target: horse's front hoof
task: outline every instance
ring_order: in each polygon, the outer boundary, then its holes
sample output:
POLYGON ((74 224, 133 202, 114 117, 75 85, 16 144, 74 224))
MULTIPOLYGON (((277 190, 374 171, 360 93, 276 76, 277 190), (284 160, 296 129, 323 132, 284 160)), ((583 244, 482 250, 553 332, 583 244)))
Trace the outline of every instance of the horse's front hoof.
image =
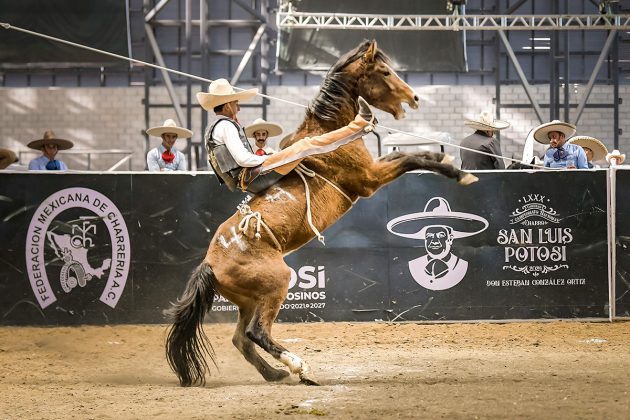
POLYGON ((479 180, 478 177, 475 176, 469 173, 466 173, 464 176, 459 179, 458 183, 461 185, 468 185, 476 182, 479 180))
POLYGON ((444 154, 444 156, 440 163, 452 165, 452 164, 454 161, 454 156, 448 154, 444 154))
POLYGON ((307 377, 305 376, 301 376, 300 379, 300 383, 301 383, 308 386, 320 386, 320 385, 317 381, 312 378, 307 377))

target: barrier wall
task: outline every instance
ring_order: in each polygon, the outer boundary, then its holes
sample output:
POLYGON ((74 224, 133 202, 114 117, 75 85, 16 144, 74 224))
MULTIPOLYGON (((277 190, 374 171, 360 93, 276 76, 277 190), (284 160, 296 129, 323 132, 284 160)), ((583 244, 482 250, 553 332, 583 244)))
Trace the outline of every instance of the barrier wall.
MULTIPOLYGON (((608 170, 591 171, 541 172, 508 171, 479 173, 480 182, 464 188, 445 178, 429 173, 410 173, 386 187, 369 200, 362 200, 340 221, 325 232, 326 246, 314 241, 285 259, 293 269, 289 293, 279 317, 282 321, 388 321, 574 318, 609 318, 608 170)), ((0 311, 3 325, 47 325, 164 322, 162 311, 181 293, 192 269, 201 262, 215 228, 232 213, 244 196, 221 188, 211 173, 152 174, 146 173, 65 173, 61 174, 1 173, 0 178, 0 236, 4 245, 0 250, 0 311)), ((628 314, 628 281, 618 275, 630 271, 625 242, 617 244, 617 255, 625 253, 617 265, 617 314, 628 314)), ((218 298, 208 319, 216 321, 235 320, 235 306, 218 298)), ((630 172, 619 171, 619 190, 630 189, 630 172)), ((618 222, 616 230, 630 236, 630 227, 618 222)), ((616 203, 620 217, 629 211, 621 200, 616 203)))

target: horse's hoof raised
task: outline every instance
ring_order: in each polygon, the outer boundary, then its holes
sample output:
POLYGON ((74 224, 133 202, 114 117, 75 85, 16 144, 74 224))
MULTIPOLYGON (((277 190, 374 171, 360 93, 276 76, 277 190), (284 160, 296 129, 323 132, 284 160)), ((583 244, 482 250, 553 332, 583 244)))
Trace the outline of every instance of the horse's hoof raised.
POLYGON ((467 173, 460 179, 459 179, 458 183, 462 185, 468 185, 476 182, 479 180, 478 177, 475 176, 469 173, 467 173))
POLYGON ((450 164, 449 165, 453 163, 455 158, 451 155, 445 154, 443 158, 440 163, 446 164, 450 164))

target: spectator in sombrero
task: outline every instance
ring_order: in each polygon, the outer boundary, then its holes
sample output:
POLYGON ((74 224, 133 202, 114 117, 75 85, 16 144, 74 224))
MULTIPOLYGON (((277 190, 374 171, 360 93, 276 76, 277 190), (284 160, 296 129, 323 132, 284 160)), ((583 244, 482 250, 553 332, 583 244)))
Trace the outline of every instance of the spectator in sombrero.
POLYGON ((605 158, 608 163, 609 163, 610 167, 614 167, 622 164, 625 160, 625 154, 620 153, 620 151, 616 149, 609 153, 607 154, 605 158))
POLYGON ((544 166, 549 168, 582 169, 587 169, 588 167, 586 154, 582 148, 575 144, 567 143, 567 139, 574 135, 576 131, 575 125, 557 120, 542 124, 535 128, 533 135, 535 140, 542 144, 550 144, 544 155, 544 166))
POLYGON ((147 167, 149 171, 187 171, 187 163, 186 156, 174 147, 178 138, 189 138, 193 135, 192 131, 182 127, 178 127, 174 120, 168 119, 164 121, 163 125, 150 128, 145 131, 148 135, 161 138, 162 142, 161 144, 147 153, 147 167))
POLYGON ((42 155, 39 157, 34 159, 29 162, 29 170, 68 170, 67 165, 62 161, 55 158, 59 150, 66 150, 72 148, 74 144, 68 140, 58 138, 52 130, 46 130, 42 139, 34 140, 27 144, 29 148, 42 151, 42 155))
POLYGON ((282 127, 278 124, 266 121, 262 118, 258 118, 249 126, 245 128, 245 133, 248 138, 254 139, 256 148, 254 152, 257 156, 269 155, 275 152, 272 148, 267 145, 267 142, 269 138, 281 135, 283 131, 282 127))
POLYGON ((466 120, 464 124, 469 127, 475 130, 475 132, 462 140, 460 146, 473 150, 460 149, 461 165, 461 170, 482 170, 505 169, 505 165, 502 158, 497 156, 502 156, 500 141, 495 135, 500 131, 511 126, 508 122, 496 119, 494 117, 490 111, 484 111, 475 119, 466 120), (476 153, 475 150, 491 154, 496 156, 489 156, 488 154, 476 153))
POLYGON ((592 162, 603 161, 608 153, 606 146, 599 140, 590 136, 575 136, 569 139, 567 143, 579 145, 584 150, 587 160, 587 164, 588 168, 600 168, 600 165, 592 162))

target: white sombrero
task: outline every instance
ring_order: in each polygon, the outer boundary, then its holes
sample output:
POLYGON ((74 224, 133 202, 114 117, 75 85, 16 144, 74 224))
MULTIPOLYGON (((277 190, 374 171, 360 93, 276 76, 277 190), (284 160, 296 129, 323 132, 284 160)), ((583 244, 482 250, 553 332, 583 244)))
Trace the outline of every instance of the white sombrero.
POLYGON ((214 107, 233 101, 245 101, 251 99, 258 93, 258 89, 256 88, 236 92, 229 82, 225 79, 221 78, 213 81, 208 88, 208 92, 198 92, 196 95, 198 101, 203 108, 209 111, 213 111, 214 107))
POLYGON ((619 159, 618 165, 624 162, 625 160, 625 154, 622 154, 618 151, 620 150, 615 149, 610 153, 607 154, 605 158, 608 163, 610 163, 611 158, 615 158, 619 159))
POLYGON ((164 121, 163 126, 158 126, 150 128, 145 132, 152 136, 159 137, 163 134, 168 133, 172 133, 176 134, 178 138, 189 138, 193 136, 193 132, 192 131, 182 127, 178 127, 174 120, 170 119, 164 121))
POLYGON ((66 150, 71 148, 75 145, 71 141, 63 139, 57 138, 53 130, 47 130, 44 134, 43 138, 29 142, 26 147, 39 150, 46 144, 55 144, 58 146, 58 150, 66 150))
POLYGON ((249 126, 245 128, 245 133, 248 138, 254 138, 254 132, 261 130, 266 130, 268 133, 268 137, 273 137, 282 134, 283 128, 279 124, 268 122, 261 118, 258 118, 249 126))
POLYGON ((593 137, 589 136, 574 136, 567 142, 574 144, 584 147, 589 148, 593 153, 593 161, 596 161, 604 159, 608 153, 606 146, 599 140, 593 137))
POLYGON ((560 121, 561 120, 554 120, 550 122, 542 124, 535 128, 533 135, 535 140, 542 144, 549 144, 550 142, 548 136, 549 133, 555 131, 563 133, 567 139, 572 136, 576 133, 576 126, 572 124, 560 121))
POLYGON ((441 197, 433 197, 427 203, 423 212, 404 215, 390 221, 387 225, 387 229, 392 233, 399 236, 415 239, 425 239, 425 234, 428 227, 433 226, 447 226, 452 228, 452 233, 454 238, 463 238, 477 234, 485 230, 488 226, 488 221, 478 215, 460 212, 455 212, 451 211, 450 206, 447 200, 441 197), (395 227, 404 223, 409 223, 409 233, 393 231, 395 227))
POLYGON ((509 127, 511 125, 506 121, 494 119, 494 117, 492 113, 488 111, 482 111, 477 119, 471 119, 465 120, 464 124, 467 126, 476 130, 480 130, 484 131, 491 130, 501 130, 509 127))

